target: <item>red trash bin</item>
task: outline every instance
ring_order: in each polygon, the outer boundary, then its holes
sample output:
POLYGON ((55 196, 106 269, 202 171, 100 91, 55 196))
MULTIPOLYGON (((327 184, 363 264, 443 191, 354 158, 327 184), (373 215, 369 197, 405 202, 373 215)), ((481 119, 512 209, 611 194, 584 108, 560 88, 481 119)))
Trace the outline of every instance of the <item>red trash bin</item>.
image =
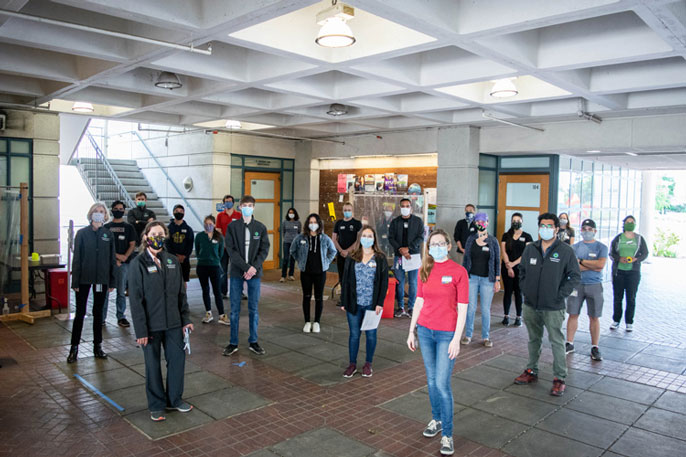
POLYGON ((69 293, 68 274, 67 270, 61 269, 49 269, 46 273, 46 301, 52 309, 67 309, 69 302, 69 293))
POLYGON ((388 285, 388 290, 384 301, 384 305, 382 314, 382 318, 393 318, 395 309, 395 302, 396 286, 398 282, 395 278, 389 278, 388 285))

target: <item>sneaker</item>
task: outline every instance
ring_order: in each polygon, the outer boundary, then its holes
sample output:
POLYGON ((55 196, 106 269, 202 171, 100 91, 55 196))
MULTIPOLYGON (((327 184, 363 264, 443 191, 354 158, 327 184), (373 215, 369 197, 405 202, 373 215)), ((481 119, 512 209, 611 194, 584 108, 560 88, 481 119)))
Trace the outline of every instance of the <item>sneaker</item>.
POLYGON ((515 377, 514 383, 520 385, 529 384, 537 381, 538 375, 531 370, 532 369, 526 369, 523 373, 516 378, 515 377))
POLYGON ((515 327, 521 327, 522 325, 522 320, 520 316, 516 317, 514 324, 515 327))
POLYGON ((236 345, 230 344, 225 347, 225 348, 222 355, 225 356, 229 356, 233 354, 238 351, 238 346, 236 345))
POLYGON ((182 401, 176 406, 169 406, 165 409, 170 410, 175 410, 184 413, 189 412, 193 409, 192 405, 184 401, 182 401))
POLYGON ((619 328, 620 324, 620 322, 613 322, 610 327, 610 330, 615 330, 619 328))
POLYGON ((248 300, 248 296, 246 294, 242 294, 241 299, 244 300, 248 300))
POLYGON ((209 323, 213 321, 214 319, 212 313, 208 311, 208 312, 205 313, 205 317, 202 319, 202 323, 209 323))
POLYGON ((493 343, 490 339, 486 339, 483 341, 483 345, 488 348, 489 348, 493 347, 493 343))
POLYGON ((157 422, 163 421, 167 419, 166 418, 163 412, 159 411, 151 411, 150 416, 151 420, 157 422))
POLYGON ((573 343, 567 342, 565 344, 565 353, 568 354, 573 353, 575 350, 573 343))
POLYGON ((343 374, 343 377, 347 378, 351 378, 357 371, 356 368, 356 364, 352 363, 346 368, 346 369, 343 374))
POLYGON ((227 315, 228 314, 221 314, 218 319, 218 323, 221 324, 229 326, 230 324, 230 320, 227 315))
POLYGON ((312 324, 310 322, 306 322, 303 328, 303 333, 307 333, 311 332, 312 328, 312 324))
POLYGON ((293 276, 289 276, 288 279, 290 281, 295 281, 295 277, 293 276))
POLYGON ((509 325, 509 316, 505 316, 502 321, 502 325, 507 326, 509 325))
POLYGON ((441 446, 440 451, 441 455, 453 455, 454 451, 453 438, 444 436, 441 439, 441 446))
POLYGON ((591 350, 591 359, 597 361, 602 361, 603 359, 598 347, 597 346, 593 346, 591 350))
POLYGON ((399 308, 401 309, 396 310, 394 316, 394 317, 399 318, 403 317, 404 314, 407 314, 403 308, 399 308))
POLYGON ((130 324, 127 319, 123 318, 118 320, 118 325, 121 327, 125 328, 129 328, 130 326, 130 324))
POLYGON ((362 369, 362 377, 372 377, 373 373, 373 371, 370 363, 368 362, 366 362, 362 369))
POLYGON ((223 293, 222 295, 223 299, 228 299, 229 297, 230 296, 226 293, 223 293))
POLYGON ((471 343, 471 337, 466 337, 466 336, 462 338, 461 341, 460 341, 462 345, 467 345, 471 343))
POLYGON ((312 325, 312 332, 315 333, 320 333, 320 325, 318 322, 314 322, 312 325))
POLYGON ((565 388, 566 386, 564 381, 557 378, 554 378, 553 382, 553 386, 551 389, 550 394, 553 396, 561 396, 564 394, 565 388))
POLYGON ((254 343, 250 343, 249 345, 249 349, 253 352, 259 355, 263 355, 267 352, 256 342, 254 343))
POLYGON ((633 330, 633 324, 626 324, 626 331, 628 332, 632 332, 633 330))
POLYGON ((279 281, 280 283, 284 283, 286 280, 286 278, 285 277, 281 277, 279 281))
POLYGON ((441 421, 431 420, 428 424, 423 432, 423 436, 431 438, 432 437, 436 436, 442 429, 442 425, 441 421))

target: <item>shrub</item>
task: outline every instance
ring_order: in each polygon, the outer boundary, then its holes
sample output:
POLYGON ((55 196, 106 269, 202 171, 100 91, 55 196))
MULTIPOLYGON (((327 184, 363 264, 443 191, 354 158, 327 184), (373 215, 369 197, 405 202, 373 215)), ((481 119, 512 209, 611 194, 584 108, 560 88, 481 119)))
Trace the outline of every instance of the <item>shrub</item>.
POLYGON ((680 237, 674 233, 669 231, 664 231, 661 229, 657 229, 657 234, 653 246, 654 256, 676 258, 676 250, 674 249, 680 240, 680 237))

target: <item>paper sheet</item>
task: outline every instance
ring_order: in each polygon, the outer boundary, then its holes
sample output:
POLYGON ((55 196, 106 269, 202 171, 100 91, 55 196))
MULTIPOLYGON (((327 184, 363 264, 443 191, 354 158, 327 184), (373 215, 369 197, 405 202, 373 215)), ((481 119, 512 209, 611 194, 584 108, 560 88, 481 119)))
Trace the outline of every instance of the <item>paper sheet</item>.
POLYGON ((375 310, 366 310, 364 318, 361 327, 361 331, 374 330, 378 328, 381 318, 382 313, 376 314, 375 310))
POLYGON ((421 266, 422 263, 420 254, 411 254, 411 258, 409 260, 404 257, 402 259, 402 266, 403 270, 407 271, 411 271, 418 270, 421 266))

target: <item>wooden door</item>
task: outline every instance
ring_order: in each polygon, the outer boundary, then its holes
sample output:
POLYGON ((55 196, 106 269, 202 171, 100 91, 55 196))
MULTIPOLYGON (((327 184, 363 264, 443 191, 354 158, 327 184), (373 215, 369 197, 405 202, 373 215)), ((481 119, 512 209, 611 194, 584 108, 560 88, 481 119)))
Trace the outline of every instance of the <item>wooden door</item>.
POLYGON ((263 269, 273 269, 279 266, 278 256, 280 243, 279 232, 280 226, 281 212, 280 203, 281 199, 280 192, 281 188, 280 173, 256 172, 247 172, 246 170, 244 177, 246 195, 252 195, 256 200, 254 216, 257 220, 265 225, 267 229, 270 245, 269 253, 263 265, 263 269))
POLYGON ((512 214, 519 211, 523 216, 523 230, 531 235, 535 241, 538 237, 538 228, 537 219, 538 215, 548 211, 549 193, 549 174, 500 174, 499 179, 498 208, 498 216, 497 235, 499 240, 503 233, 509 229, 512 214))

